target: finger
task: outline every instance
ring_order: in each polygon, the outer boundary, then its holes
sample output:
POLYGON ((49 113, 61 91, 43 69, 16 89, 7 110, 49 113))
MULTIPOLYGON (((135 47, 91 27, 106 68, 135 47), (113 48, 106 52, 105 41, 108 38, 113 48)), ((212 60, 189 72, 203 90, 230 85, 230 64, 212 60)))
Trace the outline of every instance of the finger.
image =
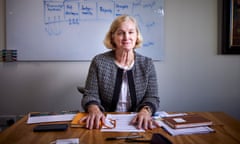
POLYGON ((79 123, 82 123, 86 121, 87 117, 87 116, 84 117, 79 120, 79 123))
POLYGON ((148 125, 149 121, 146 119, 144 119, 143 122, 143 126, 146 131, 148 129, 148 125))
POLYGON ((103 125, 104 121, 105 123, 106 117, 104 115, 100 118, 101 125, 103 125))
POLYGON ((138 124, 137 128, 140 129, 142 128, 143 122, 143 118, 141 117, 139 118, 138 119, 138 124))
POLYGON ((157 123, 154 119, 152 122, 154 126, 155 125, 157 127, 161 127, 158 123, 158 121, 157 123))
POLYGON ((90 118, 88 115, 86 118, 86 128, 89 128, 90 118))
POLYGON ((86 123, 87 119, 87 116, 86 116, 82 118, 78 121, 79 124, 84 126, 87 127, 87 121, 86 123))
POLYGON ((103 115, 102 114, 101 121, 105 121, 106 117, 103 115))
POLYGON ((89 124, 88 128, 91 129, 93 129, 95 118, 94 114, 93 116, 91 116, 89 120, 89 124))
POLYGON ((149 123, 148 127, 149 129, 153 129, 153 121, 152 120, 149 120, 148 124, 149 123))
POLYGON ((89 116, 87 119, 86 128, 91 129, 92 129, 92 117, 89 116))
POLYGON ((95 119, 95 128, 99 129, 100 122, 100 118, 102 117, 97 116, 95 119))
POLYGON ((130 121, 130 125, 131 124, 135 125, 137 122, 137 116, 136 116, 130 121))

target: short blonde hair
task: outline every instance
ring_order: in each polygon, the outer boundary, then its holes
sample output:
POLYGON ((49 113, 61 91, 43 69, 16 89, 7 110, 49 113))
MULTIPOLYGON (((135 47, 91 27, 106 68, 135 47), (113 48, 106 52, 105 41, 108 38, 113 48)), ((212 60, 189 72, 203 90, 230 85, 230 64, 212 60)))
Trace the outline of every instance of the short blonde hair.
POLYGON ((141 47, 141 46, 143 42, 142 34, 141 33, 137 22, 135 18, 131 16, 127 15, 120 15, 122 16, 118 16, 112 23, 109 30, 106 35, 104 40, 104 44, 106 47, 107 48, 111 49, 115 49, 116 47, 115 43, 113 41, 112 36, 120 26, 122 23, 128 20, 130 20, 135 24, 137 33, 137 38, 136 43, 134 48, 138 48, 141 47))

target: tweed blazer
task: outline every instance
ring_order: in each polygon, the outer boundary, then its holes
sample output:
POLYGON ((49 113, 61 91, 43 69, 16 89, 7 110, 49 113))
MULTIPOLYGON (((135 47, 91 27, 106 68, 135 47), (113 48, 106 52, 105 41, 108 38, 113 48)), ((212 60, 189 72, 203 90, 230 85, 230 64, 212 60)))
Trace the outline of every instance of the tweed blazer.
MULTIPOLYGON (((82 106, 86 112, 88 104, 95 104, 99 106, 102 111, 110 112, 116 105, 112 103, 114 96, 114 91, 116 83, 118 69, 120 69, 115 63, 115 51, 113 50, 95 56, 91 62, 86 82, 85 87, 85 91, 83 95, 82 102, 82 106)), ((158 94, 158 89, 156 73, 154 65, 152 59, 141 55, 135 52, 135 62, 133 68, 131 69, 132 73, 133 80, 135 92, 135 105, 131 104, 131 111, 138 111, 144 106, 146 105, 151 107, 153 113, 159 109, 160 101, 158 94)))

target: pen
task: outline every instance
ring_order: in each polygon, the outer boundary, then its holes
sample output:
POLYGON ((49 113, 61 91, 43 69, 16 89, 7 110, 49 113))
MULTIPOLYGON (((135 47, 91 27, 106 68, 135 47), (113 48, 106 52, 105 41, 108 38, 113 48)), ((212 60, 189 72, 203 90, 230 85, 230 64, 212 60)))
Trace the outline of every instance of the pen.
POLYGON ((143 138, 143 136, 135 135, 137 136, 125 136, 113 137, 109 137, 105 139, 107 140, 115 140, 126 139, 139 138, 143 138))

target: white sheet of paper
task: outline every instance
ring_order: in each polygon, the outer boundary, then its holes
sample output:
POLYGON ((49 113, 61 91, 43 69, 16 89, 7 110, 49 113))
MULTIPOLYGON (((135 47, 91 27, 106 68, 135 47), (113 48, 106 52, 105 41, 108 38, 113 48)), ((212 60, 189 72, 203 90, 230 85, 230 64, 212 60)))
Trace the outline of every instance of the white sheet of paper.
POLYGON ((107 129, 103 126, 101 129, 102 132, 143 132, 146 130, 142 129, 137 129, 134 125, 130 125, 131 120, 137 115, 136 114, 107 114, 106 119, 109 119, 116 120, 116 127, 111 129, 107 129))
POLYGON ((159 111, 155 112, 155 113, 153 117, 155 119, 157 119, 165 117, 171 117, 180 116, 187 115, 187 113, 176 113, 170 114, 164 111, 159 111))
POLYGON ((74 117, 77 114, 64 114, 54 115, 38 116, 33 116, 33 117, 29 114, 27 122, 27 124, 40 123, 47 122, 51 122, 66 121, 71 121, 74 117))
POLYGON ((79 144, 79 139, 77 138, 70 138, 68 139, 58 139, 56 140, 56 144, 79 144))

